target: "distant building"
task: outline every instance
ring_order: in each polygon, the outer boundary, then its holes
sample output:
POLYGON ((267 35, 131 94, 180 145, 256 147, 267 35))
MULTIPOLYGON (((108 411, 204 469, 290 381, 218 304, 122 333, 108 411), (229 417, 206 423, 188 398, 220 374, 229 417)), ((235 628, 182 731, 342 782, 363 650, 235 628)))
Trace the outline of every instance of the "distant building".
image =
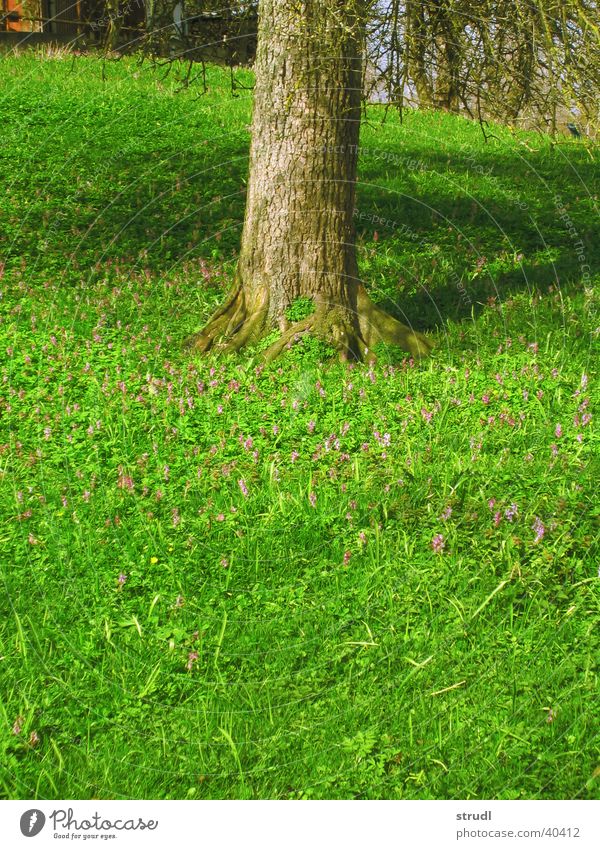
MULTIPOLYGON (((2 12, 0 16, 0 31, 75 36, 101 29, 110 17, 110 4, 97 0, 0 0, 2 4, 2 12)), ((119 17, 123 29, 143 29, 145 22, 145 9, 144 0, 128 0, 120 4, 119 17)))
MULTIPOLYGON (((62 42, 76 39, 81 46, 103 42, 113 20, 113 29, 119 30, 116 45, 134 47, 149 35, 148 18, 157 11, 156 0, 60 0, 0 0, 0 33, 11 33, 10 43, 21 41, 15 34, 36 34, 35 38, 23 38, 36 43, 52 40, 53 35, 62 42)), ((190 0, 172 0, 172 4, 160 3, 161 15, 155 26, 170 55, 177 55, 177 45, 181 46, 181 53, 188 58, 232 64, 247 64, 253 60, 256 49, 257 15, 252 9, 240 15, 230 11, 216 12, 198 11, 198 4, 190 0)))

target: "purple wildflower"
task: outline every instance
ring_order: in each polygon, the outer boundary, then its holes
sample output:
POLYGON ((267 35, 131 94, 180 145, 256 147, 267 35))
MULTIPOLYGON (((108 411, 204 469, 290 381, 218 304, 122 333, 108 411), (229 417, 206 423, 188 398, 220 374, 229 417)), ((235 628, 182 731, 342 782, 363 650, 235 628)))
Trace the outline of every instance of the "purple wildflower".
POLYGON ((545 527, 541 520, 537 516, 532 527, 536 534, 535 541, 536 543, 541 541, 543 539, 545 532, 545 527))
POLYGON ((436 534, 433 538, 431 544, 433 550, 436 554, 440 554, 444 550, 445 544, 445 540, 443 534, 436 534))
POLYGON ((134 490, 135 485, 131 476, 121 473, 118 478, 117 487, 131 492, 134 490))
POLYGON ((243 495, 246 497, 248 496, 248 490, 245 481, 242 479, 238 479, 238 484, 243 495))

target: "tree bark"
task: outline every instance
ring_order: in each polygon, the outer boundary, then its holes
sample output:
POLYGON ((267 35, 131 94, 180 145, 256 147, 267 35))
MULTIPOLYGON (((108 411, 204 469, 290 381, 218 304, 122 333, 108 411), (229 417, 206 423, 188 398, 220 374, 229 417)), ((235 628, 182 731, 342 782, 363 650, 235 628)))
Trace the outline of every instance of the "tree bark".
POLYGON ((414 82, 417 94, 418 105, 420 109, 426 109, 432 107, 434 99, 433 89, 428 77, 427 71, 426 52, 428 44, 428 30, 425 20, 423 3, 419 0, 406 0, 406 31, 409 75, 414 82))
POLYGON ((458 112, 459 106, 459 87, 461 54, 454 17, 456 13, 449 0, 435 0, 435 26, 438 34, 435 39, 437 59, 435 86, 436 95, 434 99, 434 104, 436 108, 451 112, 458 112))
POLYGON ((260 0, 249 182, 241 247, 233 290, 226 302, 191 343, 196 350, 238 350, 278 326, 283 336, 264 353, 269 361, 308 331, 334 345, 345 359, 372 358, 370 349, 377 341, 394 342, 415 356, 426 355, 431 347, 426 338, 395 321, 372 303, 358 277, 353 220, 362 92, 362 55, 365 3, 361 0, 307 0, 260 0), (314 301, 314 313, 303 321, 290 326, 285 311, 300 296, 314 301))
POLYGON ((115 50, 118 45, 118 41, 120 33, 121 23, 121 19, 120 0, 107 0, 106 4, 107 20, 107 27, 104 39, 104 49, 111 51, 115 50))

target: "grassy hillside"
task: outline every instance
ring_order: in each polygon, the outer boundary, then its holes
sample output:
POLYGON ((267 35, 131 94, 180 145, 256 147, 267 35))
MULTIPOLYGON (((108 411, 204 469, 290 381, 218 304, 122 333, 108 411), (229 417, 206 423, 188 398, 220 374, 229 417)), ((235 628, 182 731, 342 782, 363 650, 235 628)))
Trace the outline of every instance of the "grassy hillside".
POLYGON ((598 153, 573 139, 558 144, 494 127, 487 145, 477 125, 448 115, 408 113, 403 122, 373 106, 363 126, 356 219, 362 272, 373 296, 436 340, 436 353, 424 366, 384 349, 376 367, 343 368, 310 340, 265 370, 253 353, 224 361, 186 357, 180 342, 201 325, 229 286, 243 218, 251 104, 247 87, 231 92, 228 74, 209 68, 207 94, 198 83, 182 90, 176 75, 130 59, 105 64, 89 57, 41 59, 25 55, 0 62, 1 171, 0 214, 0 484, 2 593, 0 597, 0 793, 9 798, 591 798, 599 795, 598 670, 599 650, 597 360, 599 332, 598 153))

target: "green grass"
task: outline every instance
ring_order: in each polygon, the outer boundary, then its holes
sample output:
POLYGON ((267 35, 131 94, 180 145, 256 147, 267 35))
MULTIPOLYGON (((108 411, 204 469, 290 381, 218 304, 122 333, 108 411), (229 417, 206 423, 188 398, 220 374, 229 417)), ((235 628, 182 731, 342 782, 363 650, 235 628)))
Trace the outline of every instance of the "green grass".
POLYGON ((252 354, 224 361, 186 358, 180 342, 203 322, 228 288, 241 232, 249 140, 250 92, 232 98, 226 73, 209 68, 206 94, 133 59, 104 64, 93 58, 40 59, 27 53, 0 64, 1 169, 0 404, 1 616, 0 794, 13 798, 597 798, 600 785, 598 717, 599 616, 596 387, 600 258, 597 236, 598 153, 573 140, 558 144, 498 128, 486 145, 476 124, 444 115, 408 113, 403 122, 373 106, 363 127, 356 217, 362 273, 374 296, 436 339, 437 351, 427 365, 415 366, 396 351, 382 351, 378 366, 346 370, 309 341, 264 370, 252 354))

